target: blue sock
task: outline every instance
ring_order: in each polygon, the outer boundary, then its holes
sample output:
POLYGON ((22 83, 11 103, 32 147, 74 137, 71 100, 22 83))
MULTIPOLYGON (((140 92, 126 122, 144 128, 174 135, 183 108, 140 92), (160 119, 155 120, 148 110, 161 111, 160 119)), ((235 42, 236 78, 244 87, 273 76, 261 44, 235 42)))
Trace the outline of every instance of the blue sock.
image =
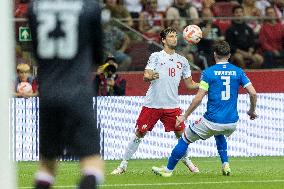
POLYGON ((215 137, 215 139, 216 143, 218 152, 221 160, 222 164, 225 162, 228 162, 227 147, 227 143, 226 139, 224 135, 218 135, 213 137, 215 137))
POLYGON ((180 138, 177 145, 175 147, 172 151, 171 156, 169 158, 167 168, 170 170, 174 170, 175 167, 178 162, 185 154, 187 150, 188 146, 188 144, 181 138, 180 138))

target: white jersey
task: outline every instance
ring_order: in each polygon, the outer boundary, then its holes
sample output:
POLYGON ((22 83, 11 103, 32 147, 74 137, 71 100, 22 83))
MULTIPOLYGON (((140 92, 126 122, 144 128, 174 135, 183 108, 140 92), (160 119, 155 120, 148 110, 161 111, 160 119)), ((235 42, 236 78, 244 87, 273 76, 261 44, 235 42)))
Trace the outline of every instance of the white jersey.
POLYGON ((153 80, 150 85, 146 95, 144 106, 151 108, 156 108, 171 109, 179 107, 178 88, 180 83, 181 78, 185 79, 191 77, 191 72, 189 64, 187 59, 179 54, 175 53, 171 55, 162 50, 163 51, 152 53, 148 61, 147 65, 145 69, 154 71, 159 73, 159 79, 153 80))

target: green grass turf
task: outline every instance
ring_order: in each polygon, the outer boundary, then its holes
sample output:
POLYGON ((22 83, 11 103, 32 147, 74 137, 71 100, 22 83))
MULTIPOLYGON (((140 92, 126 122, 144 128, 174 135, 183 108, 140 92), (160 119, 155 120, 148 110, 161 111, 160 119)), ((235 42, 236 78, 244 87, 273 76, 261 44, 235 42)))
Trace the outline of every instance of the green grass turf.
MULTIPOLYGON (((158 166, 167 164, 167 159, 141 160, 133 160, 129 161, 128 169, 125 174, 116 176, 109 174, 119 163, 119 161, 106 161, 106 180, 101 188, 106 189, 111 188, 120 189, 118 188, 126 189, 130 188, 145 189, 226 189, 284 189, 284 157, 261 157, 241 158, 239 157, 230 159, 230 164, 232 172, 231 176, 223 176, 221 173, 221 164, 218 157, 214 157, 210 158, 192 158, 193 162, 198 165, 201 172, 198 174, 191 174, 182 163, 179 163, 175 171, 173 176, 169 178, 165 178, 155 175, 151 171, 151 166, 158 166)), ((78 180, 80 176, 77 162, 61 162, 60 165, 57 179, 54 188, 75 188, 75 184, 78 180)), ((33 176, 37 166, 36 162, 20 162, 17 164, 18 180, 18 188, 23 189, 32 188, 33 176)))

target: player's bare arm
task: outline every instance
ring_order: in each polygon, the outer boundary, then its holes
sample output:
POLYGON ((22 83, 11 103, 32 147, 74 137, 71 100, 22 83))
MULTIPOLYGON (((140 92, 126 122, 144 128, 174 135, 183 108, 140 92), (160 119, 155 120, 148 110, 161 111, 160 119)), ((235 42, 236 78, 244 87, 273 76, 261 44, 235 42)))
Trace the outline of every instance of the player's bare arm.
POLYGON ((144 72, 143 80, 146 82, 149 82, 156 79, 159 79, 159 73, 152 70, 150 70, 146 69, 144 72))
POLYGON ((184 114, 184 115, 179 116, 178 118, 177 116, 176 122, 176 126, 180 125, 180 124, 186 120, 189 116, 200 104, 203 98, 207 93, 207 91, 201 88, 200 87, 197 93, 191 103, 189 107, 184 114))
POLYGON ((198 89, 199 87, 199 83, 196 83, 196 82, 192 80, 192 76, 191 76, 188 78, 184 79, 184 83, 185 83, 187 89, 191 90, 194 89, 198 89))
POLYGON ((257 118, 257 115, 255 111, 256 108, 257 96, 256 90, 254 88, 252 84, 247 86, 246 85, 245 90, 246 90, 250 97, 250 108, 248 112, 247 113, 250 117, 251 120, 253 120, 257 118))

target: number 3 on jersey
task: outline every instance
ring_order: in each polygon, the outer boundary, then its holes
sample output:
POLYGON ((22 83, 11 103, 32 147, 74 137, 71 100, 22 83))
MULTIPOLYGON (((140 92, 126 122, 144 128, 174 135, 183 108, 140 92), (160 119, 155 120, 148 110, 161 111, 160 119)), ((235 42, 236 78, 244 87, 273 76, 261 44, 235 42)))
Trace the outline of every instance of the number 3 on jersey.
POLYGON ((38 45, 37 49, 38 53, 41 58, 52 58, 56 57, 64 59, 69 59, 73 58, 76 54, 78 46, 78 35, 77 31, 78 25, 78 13, 70 12, 62 12, 58 13, 50 12, 45 12, 43 13, 38 13, 38 19, 39 25, 37 29, 38 37, 38 45), (56 29, 58 21, 60 24, 60 30, 64 33, 57 37, 50 37, 50 34, 56 29))
POLYGON ((229 100, 230 98, 230 76, 221 76, 221 79, 224 80, 223 84, 225 87, 225 91, 221 91, 221 100, 229 100))

